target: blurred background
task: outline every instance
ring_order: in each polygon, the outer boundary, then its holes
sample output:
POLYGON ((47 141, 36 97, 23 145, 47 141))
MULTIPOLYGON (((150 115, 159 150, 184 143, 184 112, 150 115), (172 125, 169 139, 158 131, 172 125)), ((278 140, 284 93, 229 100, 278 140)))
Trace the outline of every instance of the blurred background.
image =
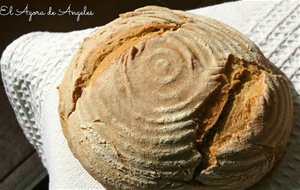
MULTIPOLYGON (((89 0, 73 1, 46 0, 42 1, 36 0, 32 1, 20 0, 0 0, 0 53, 1 55, 6 46, 23 34, 35 31, 68 32, 68 31, 84 29, 103 25, 118 17, 120 13, 131 11, 137 8, 149 5, 155 5, 168 7, 174 9, 188 10, 192 9, 222 3, 226 0, 190 0, 186 1, 180 0, 109 0, 93 1, 89 0), (71 11, 82 11, 86 5, 87 11, 91 11, 95 14, 91 16, 81 16, 79 21, 76 20, 76 16, 72 16, 67 14, 60 16, 33 16, 31 21, 28 20, 30 16, 25 13, 19 16, 13 15, 9 15, 9 7, 13 8, 13 12, 17 9, 22 11, 27 7, 29 11, 42 11, 47 12, 50 6, 57 13, 59 9, 66 10, 70 4, 71 11)), ((13 111, 9 103, 4 91, 2 80, 0 80, 0 190, 11 189, 48 189, 48 176, 46 170, 42 165, 37 154, 34 149, 29 143, 25 137, 15 118, 13 111)))

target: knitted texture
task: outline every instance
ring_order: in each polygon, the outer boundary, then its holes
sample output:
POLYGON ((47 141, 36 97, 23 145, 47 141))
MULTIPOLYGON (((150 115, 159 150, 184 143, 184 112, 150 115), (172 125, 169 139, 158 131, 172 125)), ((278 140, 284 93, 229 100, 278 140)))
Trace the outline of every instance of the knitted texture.
POLYGON ((41 133, 41 127, 44 125, 40 122, 41 114, 41 105, 44 100, 49 88, 53 87, 54 82, 62 76, 64 68, 66 68, 72 57, 82 42, 84 37, 88 35, 96 29, 87 29, 89 30, 66 33, 56 33, 54 34, 46 32, 36 32, 30 33, 19 38, 6 48, 1 59, 1 70, 5 89, 12 106, 15 112, 18 121, 26 136, 30 142, 36 149, 40 156, 43 156, 41 133))
MULTIPOLYGON (((4 86, 17 118, 26 136, 38 151, 49 173, 50 179, 50 188, 73 189, 98 189, 102 188, 101 184, 94 180, 82 167, 69 150, 65 139, 62 134, 57 110, 58 100, 58 92, 56 88, 60 82, 65 70, 84 38, 94 32, 97 28, 65 33, 35 32, 22 36, 7 47, 1 58, 1 69, 4 86)), ((286 0, 284 1, 245 1, 233 2, 190 11, 190 12, 207 16, 223 22, 233 27, 247 36, 258 45, 264 54, 277 68, 280 72, 284 73, 289 80, 292 88, 294 101, 294 124, 287 148, 283 158, 275 169, 262 180, 250 189, 300 189, 300 95, 300 7, 300 0, 286 0)))

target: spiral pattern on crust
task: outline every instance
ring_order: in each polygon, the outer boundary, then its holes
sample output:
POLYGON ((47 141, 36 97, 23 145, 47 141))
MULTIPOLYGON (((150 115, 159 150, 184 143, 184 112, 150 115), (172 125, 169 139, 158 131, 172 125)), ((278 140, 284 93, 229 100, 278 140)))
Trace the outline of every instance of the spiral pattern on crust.
POLYGON ((204 17, 197 17, 183 12, 157 7, 146 7, 122 15, 116 20, 110 23, 85 40, 69 67, 60 87, 60 101, 59 110, 64 134, 73 153, 91 175, 109 189, 233 189, 249 187, 263 177, 277 162, 284 150, 291 126, 292 109, 291 94, 287 83, 283 77, 277 74, 269 67, 268 62, 256 46, 242 35, 224 24, 204 17))

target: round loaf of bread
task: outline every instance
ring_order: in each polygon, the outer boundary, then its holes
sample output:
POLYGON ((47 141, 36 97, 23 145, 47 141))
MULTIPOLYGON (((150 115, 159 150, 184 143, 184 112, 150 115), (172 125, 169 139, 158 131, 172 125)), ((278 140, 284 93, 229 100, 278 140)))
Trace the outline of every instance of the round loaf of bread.
POLYGON ((119 18, 103 27, 85 40, 68 68, 59 89, 60 94, 59 111, 64 134, 73 153, 87 171, 107 189, 185 189, 244 189, 254 184, 272 169, 283 154, 292 125, 292 99, 288 82, 273 69, 260 51, 252 42, 235 30, 215 20, 196 16, 180 11, 173 11, 165 8, 149 6, 124 14, 119 18))

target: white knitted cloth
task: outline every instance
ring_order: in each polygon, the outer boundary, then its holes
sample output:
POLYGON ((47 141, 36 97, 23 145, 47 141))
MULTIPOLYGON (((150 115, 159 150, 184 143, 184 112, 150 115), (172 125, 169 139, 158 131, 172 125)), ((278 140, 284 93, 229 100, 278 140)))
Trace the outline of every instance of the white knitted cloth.
MULTIPOLYGON (((29 141, 34 145, 41 157, 49 173, 50 178, 49 189, 99 189, 103 188, 100 183, 93 179, 83 168, 70 151, 61 130, 57 108, 58 104, 58 92, 56 88, 59 84, 66 68, 84 38, 94 32, 96 28, 66 33, 35 32, 24 35, 9 45, 4 52, 1 59, 1 69, 4 85, 10 101, 13 107, 20 125, 29 141)), ((245 1, 233 2, 190 11, 194 13, 208 16, 224 22, 242 32, 258 45, 267 58, 277 66, 290 80, 293 89, 294 107, 294 125, 287 149, 282 160, 274 170, 260 182, 250 189, 276 189, 293 190, 300 189, 300 70, 300 0, 285 0, 283 1, 245 1)))

